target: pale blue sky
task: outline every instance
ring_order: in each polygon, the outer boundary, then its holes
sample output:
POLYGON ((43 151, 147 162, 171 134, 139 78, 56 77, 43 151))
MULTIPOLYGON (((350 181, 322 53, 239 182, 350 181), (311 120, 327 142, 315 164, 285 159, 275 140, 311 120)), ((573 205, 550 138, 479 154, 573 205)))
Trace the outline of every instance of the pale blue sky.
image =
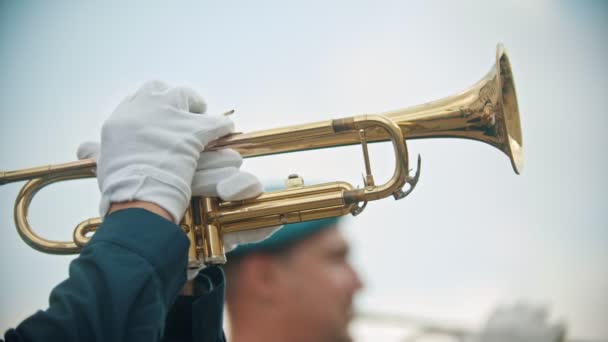
MULTIPOLYGON (((423 170, 418 188, 408 199, 398 202, 388 199, 370 204, 361 216, 348 220, 347 234, 354 245, 354 260, 368 285, 357 303, 362 308, 414 314, 467 324, 479 323, 496 304, 522 299, 548 304, 555 316, 565 320, 572 335, 608 338, 608 228, 606 222, 606 116, 608 6, 603 1, 510 1, 330 1, 226 1, 222 2, 186 1, 77 2, 3 1, 0 7, 0 168, 5 170, 73 160, 79 142, 98 138, 100 126, 116 104, 143 81, 154 78, 195 87, 208 99, 210 113, 236 109, 235 121, 242 132, 406 107, 453 94, 476 82, 493 65, 496 42, 503 42, 511 56, 522 118, 526 163, 522 176, 514 176, 507 158, 485 144, 451 139, 410 142, 410 155, 422 154, 423 170)), ((70 257, 48 256, 32 250, 19 239, 12 220, 12 205, 21 184, 0 187, 0 270, 3 279, 0 294, 0 330, 4 330, 35 310, 45 307, 50 289, 65 277, 70 257)), ((343 179, 359 185, 363 167, 358 147, 248 160, 243 167, 270 181, 298 171, 306 179, 343 179)), ((75 223, 96 214, 98 195, 94 180, 59 186, 43 191, 32 206, 31 217, 38 230, 54 238, 69 238, 75 223)), ((373 146, 373 165, 378 181, 390 176, 392 164, 389 146, 373 146)))

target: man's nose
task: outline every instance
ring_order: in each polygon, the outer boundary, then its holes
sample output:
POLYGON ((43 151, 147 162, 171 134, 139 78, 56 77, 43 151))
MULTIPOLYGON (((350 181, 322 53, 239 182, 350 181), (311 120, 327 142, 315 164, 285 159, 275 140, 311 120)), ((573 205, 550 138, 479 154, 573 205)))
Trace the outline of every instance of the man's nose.
POLYGON ((351 264, 349 266, 351 273, 352 276, 353 288, 355 292, 363 288, 365 286, 364 285, 358 273, 351 264))

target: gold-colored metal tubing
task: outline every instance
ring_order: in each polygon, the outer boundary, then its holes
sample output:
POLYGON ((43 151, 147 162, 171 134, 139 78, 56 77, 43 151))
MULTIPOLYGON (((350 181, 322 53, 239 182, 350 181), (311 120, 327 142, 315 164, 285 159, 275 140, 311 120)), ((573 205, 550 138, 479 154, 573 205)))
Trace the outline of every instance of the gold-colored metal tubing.
POLYGON ((209 219, 219 222, 224 229, 227 224, 239 221, 249 221, 249 220, 290 213, 298 211, 314 210, 329 207, 333 207, 337 206, 342 207, 349 206, 344 202, 343 193, 353 189, 351 184, 344 182, 332 182, 323 184, 308 186, 304 186, 277 191, 267 192, 254 199, 234 202, 224 202, 220 203, 216 212, 209 212, 209 219))
POLYGON ((346 215, 350 212, 354 204, 346 204, 342 206, 328 207, 310 210, 300 210, 293 212, 282 214, 278 214, 238 221, 230 221, 222 224, 222 232, 225 233, 235 232, 266 227, 276 226, 307 221, 341 216, 346 215))
POLYGON ((202 227, 203 231, 204 256, 203 254, 204 263, 210 265, 222 264, 226 263, 226 258, 220 228, 217 224, 210 222, 205 216, 206 214, 217 210, 217 199, 206 197, 202 197, 202 209, 200 215, 203 223, 202 227))
POLYGON ((31 180, 26 183, 17 196, 14 211, 15 222, 18 233, 29 246, 40 251, 51 254, 71 254, 78 253, 82 248, 72 241, 56 241, 44 239, 33 231, 28 221, 28 209, 32 199, 40 189, 53 183, 65 180, 71 180, 94 177, 92 170, 88 168, 82 168, 77 171, 63 172, 46 176, 43 178, 36 178, 31 180))
POLYGON ((101 226, 102 222, 101 218, 92 218, 83 221, 77 225, 73 233, 73 240, 77 246, 82 248, 88 243, 90 239, 87 235, 88 233, 92 233, 96 232, 99 227, 101 226))
MULTIPOLYGON (((510 158, 514 171, 519 174, 523 166, 523 143, 515 87, 509 59, 503 47, 498 45, 496 55, 496 63, 480 81, 458 94, 435 101, 407 108, 378 113, 397 124, 406 139, 437 138, 462 138, 480 141, 498 148, 510 158), (487 113, 485 104, 492 103, 496 113, 487 113), (487 115, 495 117, 495 123, 484 122, 487 115)), ((301 129, 300 125, 281 128, 234 135, 209 143, 209 149, 218 149, 224 147, 235 149, 245 158, 259 156, 277 154, 288 152, 360 144, 360 137, 357 131, 338 131, 328 135, 319 135, 311 139, 301 135, 293 139, 273 139, 278 135, 289 137, 289 132, 301 129)), ((379 128, 366 129, 366 140, 371 143, 390 140, 390 136, 386 130, 379 128)), ((314 123, 311 127, 323 126, 323 123, 314 123)))
POLYGON ((279 200, 275 203, 271 202, 267 202, 246 204, 232 209, 224 209, 219 211, 217 219, 224 224, 234 221, 238 221, 250 219, 262 216, 275 215, 302 210, 308 210, 326 207, 341 206, 345 204, 342 194, 344 190, 337 190, 331 193, 314 194, 292 198, 288 200, 283 199, 279 200))
POLYGON ((0 185, 42 177, 64 173, 68 174, 74 172, 79 173, 83 170, 90 169, 95 169, 96 163, 94 159, 86 159, 77 161, 59 164, 55 164, 36 167, 13 171, 6 171, 0 172, 0 185))
POLYGON ((394 150, 395 165, 394 172, 389 181, 382 185, 353 190, 344 194, 345 200, 349 203, 361 202, 375 200, 389 196, 402 188, 405 184, 409 169, 408 152, 403 134, 395 122, 385 117, 376 115, 366 115, 353 118, 355 131, 356 136, 361 128, 365 130, 375 128, 384 129, 392 142, 394 150))

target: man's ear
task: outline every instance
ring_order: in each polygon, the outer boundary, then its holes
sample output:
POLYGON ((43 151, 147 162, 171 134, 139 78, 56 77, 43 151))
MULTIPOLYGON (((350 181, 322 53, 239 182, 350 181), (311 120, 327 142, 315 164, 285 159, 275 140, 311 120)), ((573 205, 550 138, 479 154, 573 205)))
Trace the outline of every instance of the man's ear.
POLYGON ((254 297, 266 302, 275 300, 281 295, 282 273, 282 264, 275 256, 260 253, 247 256, 241 263, 242 271, 240 282, 242 286, 248 287, 247 291, 254 297))

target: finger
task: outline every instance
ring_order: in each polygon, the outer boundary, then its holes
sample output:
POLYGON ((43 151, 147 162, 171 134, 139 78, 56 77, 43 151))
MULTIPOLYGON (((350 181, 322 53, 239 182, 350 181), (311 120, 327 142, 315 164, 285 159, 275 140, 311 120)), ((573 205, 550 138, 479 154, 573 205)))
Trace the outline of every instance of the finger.
POLYGON ((275 227, 270 227, 248 230, 236 232, 227 233, 223 235, 223 242, 226 249, 234 249, 238 245, 248 243, 254 243, 259 242, 269 237, 276 231, 283 226, 273 226, 275 227))
POLYGON ((207 106, 205 101, 201 95, 193 89, 188 87, 180 86, 169 89, 166 95, 170 103, 178 109, 192 113, 201 114, 205 113, 207 106))
POLYGON ((195 172, 192 183, 192 195, 195 196, 218 197, 217 186, 221 181, 234 175, 239 172, 235 166, 215 169, 203 170, 195 172))
POLYGON ((97 160, 100 152, 100 143, 98 142, 91 141, 87 141, 80 144, 77 150, 77 157, 79 160, 91 158, 97 160))
POLYGON ((242 200, 255 197, 263 192, 263 186, 256 176, 247 172, 240 171, 235 174, 221 181, 217 185, 217 192, 220 198, 226 201, 231 201, 242 200))
POLYGON ((242 164, 243 160, 239 153, 231 149, 221 149, 223 150, 214 151, 202 152, 198 161, 197 171, 198 170, 212 169, 216 168, 233 167, 239 168, 242 164))
POLYGON ((149 80, 144 83, 135 93, 133 97, 134 98, 141 96, 158 95, 158 94, 166 92, 170 87, 166 82, 158 80, 149 80))
POLYGON ((200 141, 205 146, 210 142, 219 138, 227 135, 234 131, 234 123, 228 117, 221 115, 195 115, 198 117, 191 123, 199 125, 199 130, 195 134, 200 141))

